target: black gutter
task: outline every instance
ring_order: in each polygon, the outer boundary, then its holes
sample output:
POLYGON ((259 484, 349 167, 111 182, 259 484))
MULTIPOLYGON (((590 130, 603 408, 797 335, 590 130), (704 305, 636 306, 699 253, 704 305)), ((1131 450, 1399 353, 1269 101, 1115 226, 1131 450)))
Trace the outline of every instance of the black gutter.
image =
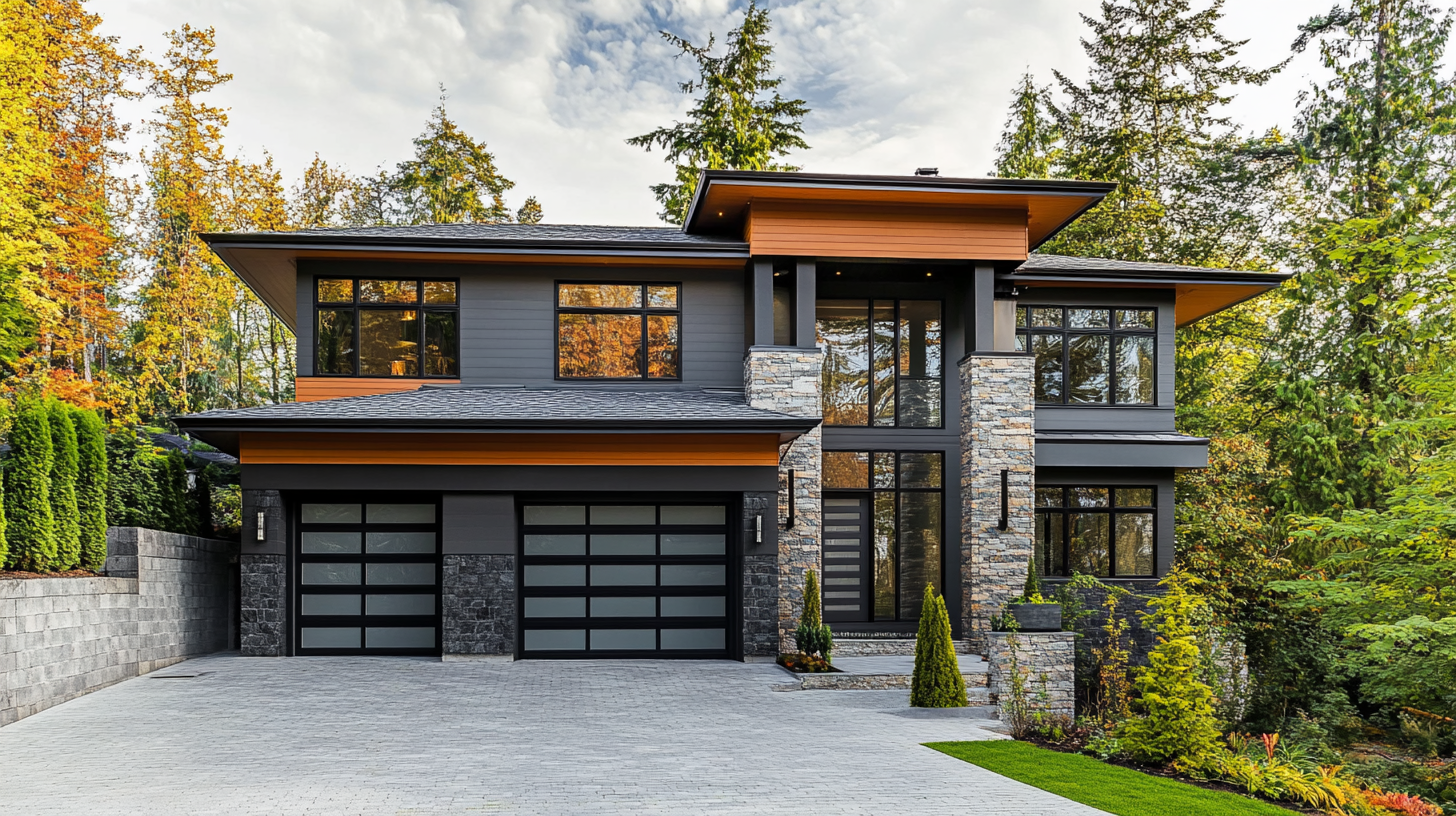
POLYGON ((1190 270, 1127 270, 1090 268, 1085 270, 1071 269, 1014 271, 998 276, 998 280, 1013 282, 1069 282, 1084 283, 1089 281, 1119 283, 1153 282, 1171 284, 1196 284, 1217 283, 1240 284, 1266 284, 1272 288, 1294 277, 1294 273, 1268 273, 1210 269, 1197 274, 1190 270))
POLYGON ((1205 446, 1212 441, 1208 438, 1188 436, 1180 438, 1127 438, 1127 435, 1098 437, 1090 435, 1067 436, 1063 437, 1052 433, 1043 432, 1034 435, 1034 441, 1041 443, 1078 444, 1105 444, 1114 443, 1127 444, 1178 445, 1205 446))

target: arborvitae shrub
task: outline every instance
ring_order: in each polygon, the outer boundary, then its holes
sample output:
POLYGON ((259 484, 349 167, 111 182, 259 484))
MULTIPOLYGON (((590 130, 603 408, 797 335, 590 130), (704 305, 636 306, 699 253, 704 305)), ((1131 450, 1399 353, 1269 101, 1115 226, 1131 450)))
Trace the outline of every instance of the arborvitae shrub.
POLYGON ((191 535, 196 533, 196 506, 189 490, 185 454, 179 451, 171 451, 158 459, 156 477, 160 481, 166 525, 158 528, 170 532, 191 535))
POLYGON ((47 412, 40 401, 30 400, 21 405, 13 422, 9 439, 11 452, 5 471, 5 507, 7 519, 6 537, 9 544, 8 564, 23 570, 40 572, 49 570, 56 557, 54 530, 50 493, 50 477, 53 455, 47 412))
POLYGON ((80 531, 81 567, 99 571, 104 565, 107 553, 108 501, 108 466, 105 429, 100 417, 93 411, 73 410, 72 421, 76 429, 78 460, 78 473, 76 485, 76 499, 80 531))
POLYGON ((943 597, 936 596, 932 587, 927 583, 917 636, 915 662, 910 700, 910 705, 916 707, 963 707, 967 704, 964 680, 960 672, 948 614, 943 597))
POLYGON ((81 562, 80 526, 77 507, 76 484, 79 465, 76 434, 69 407, 57 400, 51 398, 45 404, 51 436, 53 455, 50 476, 50 496, 54 526, 56 554, 52 569, 67 570, 76 568, 81 562))
POLYGON ((163 488, 166 482, 163 478, 166 461, 143 436, 131 430, 123 430, 109 435, 106 439, 108 466, 108 517, 112 524, 162 530, 169 530, 170 524, 163 488))
POLYGON ((1028 564, 1028 573, 1023 592, 1023 596, 1027 602, 1033 602, 1037 599, 1041 598, 1042 591, 1042 587, 1036 562, 1035 553, 1033 553, 1028 564))
POLYGON ((816 573, 811 568, 806 574, 803 606, 799 623, 795 631, 796 649, 807 655, 817 655, 829 660, 833 647, 832 634, 830 628, 822 622, 822 605, 816 573))

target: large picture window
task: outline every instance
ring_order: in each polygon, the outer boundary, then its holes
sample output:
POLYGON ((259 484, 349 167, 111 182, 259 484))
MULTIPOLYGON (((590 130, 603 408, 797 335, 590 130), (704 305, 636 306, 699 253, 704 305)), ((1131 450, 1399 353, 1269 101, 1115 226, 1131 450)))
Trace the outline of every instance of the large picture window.
POLYGON ((315 374, 329 376, 430 378, 459 376, 458 281, 442 280, 353 278, 317 278, 315 286, 315 374))
POLYGON ((1134 577, 1153 577, 1155 572, 1155 487, 1038 486, 1035 491, 1035 531, 1038 560, 1046 576, 1070 576, 1078 573, 1103 578, 1134 577))
POLYGON ((679 284, 559 283, 557 287, 557 377, 563 379, 635 379, 668 380, 680 379, 680 288, 679 284))
POLYGON ((943 536, 943 456, 940 452, 880 451, 826 451, 823 455, 823 482, 825 490, 825 610, 858 593, 867 599, 860 621, 913 621, 919 618, 925 585, 930 584, 939 592, 942 586, 943 536), (829 546, 831 536, 839 535, 836 541, 854 541, 844 501, 852 499, 865 502, 867 559, 851 558, 851 544, 829 546), (857 570, 831 572, 829 568, 865 560, 857 570))
POLYGON ((942 322, 940 301, 882 300, 822 300, 816 306, 817 341, 824 354, 822 373, 823 412, 825 425, 924 428, 942 427, 942 322))
POLYGON ((1025 306, 1017 308, 1016 339, 1018 351, 1030 351, 1035 357, 1035 394, 1037 403, 1088 405, 1154 405, 1156 390, 1156 308, 1102 308, 1046 306, 1025 306))

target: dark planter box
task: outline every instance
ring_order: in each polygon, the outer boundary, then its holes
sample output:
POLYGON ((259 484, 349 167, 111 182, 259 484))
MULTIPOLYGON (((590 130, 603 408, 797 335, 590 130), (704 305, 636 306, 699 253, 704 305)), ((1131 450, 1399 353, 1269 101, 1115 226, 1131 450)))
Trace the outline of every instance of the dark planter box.
POLYGON ((1062 612, 1060 604, 1054 603, 1032 604, 1009 604, 1008 609, 1017 622, 1019 630, 1030 632, 1057 631, 1061 630, 1062 612))

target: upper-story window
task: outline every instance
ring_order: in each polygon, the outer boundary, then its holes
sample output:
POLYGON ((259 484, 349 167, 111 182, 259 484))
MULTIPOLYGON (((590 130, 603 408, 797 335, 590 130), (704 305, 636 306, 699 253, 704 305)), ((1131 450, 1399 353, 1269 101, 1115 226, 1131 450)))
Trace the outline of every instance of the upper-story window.
POLYGON ((459 333, 457 280, 437 280, 364 278, 317 278, 315 291, 316 375, 379 377, 459 377, 459 333))
POLYGON ((937 428, 942 426, 942 322, 940 301, 920 300, 820 300, 815 308, 818 345, 823 350, 822 383, 823 414, 825 425, 920 428, 937 428))
POLYGON ((671 283, 557 283, 557 377, 563 379, 632 379, 671 380, 680 379, 680 285, 671 283))
POLYGON ((1035 398, 1038 403, 1085 405, 1153 405, 1156 399, 1156 308, 1102 308, 1047 306, 1025 306, 1017 308, 1017 349, 1035 354, 1035 398))
POLYGON ((1055 486, 1038 486, 1035 490, 1035 531, 1037 555, 1043 574, 1050 576, 1070 576, 1078 573, 1099 577, 1153 577, 1155 569, 1155 487, 1055 486))

